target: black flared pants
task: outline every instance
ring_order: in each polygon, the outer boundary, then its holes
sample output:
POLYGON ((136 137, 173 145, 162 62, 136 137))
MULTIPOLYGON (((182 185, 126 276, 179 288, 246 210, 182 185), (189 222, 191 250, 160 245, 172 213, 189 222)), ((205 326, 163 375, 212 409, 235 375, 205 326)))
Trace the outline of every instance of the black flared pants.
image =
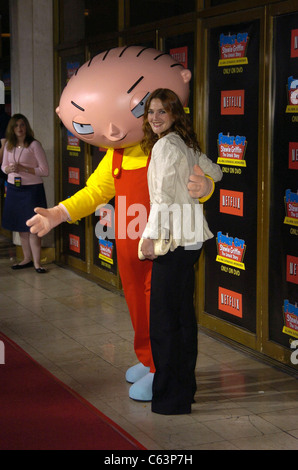
POLYGON ((174 251, 158 258, 153 263, 151 286, 150 319, 150 335, 153 358, 156 369, 153 385, 152 411, 161 414, 183 414, 191 412, 191 407, 196 389, 195 370, 197 355, 197 321, 195 315, 193 299, 194 291, 194 265, 198 259, 201 250, 186 250, 181 246, 174 251))

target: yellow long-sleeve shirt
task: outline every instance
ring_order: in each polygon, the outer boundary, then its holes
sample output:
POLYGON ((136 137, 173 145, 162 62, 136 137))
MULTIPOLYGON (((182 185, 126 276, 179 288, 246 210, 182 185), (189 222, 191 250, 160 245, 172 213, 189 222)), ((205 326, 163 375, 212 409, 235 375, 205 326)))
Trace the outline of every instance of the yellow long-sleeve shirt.
MULTIPOLYGON (((71 197, 61 202, 67 210, 70 216, 72 222, 89 215, 95 212, 96 208, 100 205, 108 203, 115 195, 115 191, 114 178, 112 174, 113 156, 114 149, 108 149, 104 157, 87 181, 86 186, 71 197)), ((122 168, 125 170, 132 170, 142 168, 146 166, 148 158, 141 149, 140 145, 135 146, 126 148, 125 147, 123 157, 122 168)))

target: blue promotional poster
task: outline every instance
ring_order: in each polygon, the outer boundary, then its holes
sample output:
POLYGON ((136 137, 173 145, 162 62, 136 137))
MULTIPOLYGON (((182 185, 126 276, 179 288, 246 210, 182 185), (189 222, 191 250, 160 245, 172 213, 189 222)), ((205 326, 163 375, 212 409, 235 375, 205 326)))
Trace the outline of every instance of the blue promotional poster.
POLYGON ((258 148, 259 68, 260 26, 259 19, 246 23, 211 28, 208 55, 209 109, 208 145, 207 154, 221 165, 224 176, 221 182, 216 185, 215 194, 206 205, 207 220, 214 235, 213 239, 205 243, 205 311, 213 316, 243 328, 252 333, 256 333, 256 288, 258 193, 258 148))
POLYGON ((273 77, 275 99, 274 104, 273 139, 273 158, 271 188, 270 238, 269 257, 270 262, 269 271, 269 329, 270 339, 286 347, 291 348, 291 342, 298 338, 298 189, 298 69, 298 14, 286 15, 276 18, 274 26, 274 37, 273 52, 274 56, 273 77))

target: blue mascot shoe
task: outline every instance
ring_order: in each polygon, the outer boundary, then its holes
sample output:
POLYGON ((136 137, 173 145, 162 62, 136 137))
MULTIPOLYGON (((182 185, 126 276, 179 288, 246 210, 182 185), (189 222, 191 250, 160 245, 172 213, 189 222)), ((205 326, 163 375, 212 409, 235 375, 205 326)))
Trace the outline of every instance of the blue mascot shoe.
POLYGON ((134 400, 148 402, 152 400, 152 386, 154 377, 154 373, 149 373, 139 380, 133 384, 130 388, 129 393, 129 397, 134 400))
POLYGON ((150 372, 150 368, 145 366, 141 363, 139 363, 129 368, 126 373, 126 381, 130 383, 134 383, 141 379, 142 378, 150 372))

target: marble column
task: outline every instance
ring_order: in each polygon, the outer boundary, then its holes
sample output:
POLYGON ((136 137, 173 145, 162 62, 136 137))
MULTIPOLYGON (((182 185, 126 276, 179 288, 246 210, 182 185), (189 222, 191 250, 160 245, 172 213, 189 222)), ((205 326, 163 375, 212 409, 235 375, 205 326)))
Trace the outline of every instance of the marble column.
MULTIPOLYGON (((37 140, 41 142, 46 153, 50 169, 50 176, 44 179, 44 183, 49 207, 53 206, 55 201, 54 192, 54 121, 55 117, 54 94, 54 60, 53 37, 53 0, 9 0, 10 12, 11 46, 11 88, 12 114, 20 112, 28 118, 37 140)), ((52 233, 43 238, 43 246, 54 248, 54 237, 52 233)))

